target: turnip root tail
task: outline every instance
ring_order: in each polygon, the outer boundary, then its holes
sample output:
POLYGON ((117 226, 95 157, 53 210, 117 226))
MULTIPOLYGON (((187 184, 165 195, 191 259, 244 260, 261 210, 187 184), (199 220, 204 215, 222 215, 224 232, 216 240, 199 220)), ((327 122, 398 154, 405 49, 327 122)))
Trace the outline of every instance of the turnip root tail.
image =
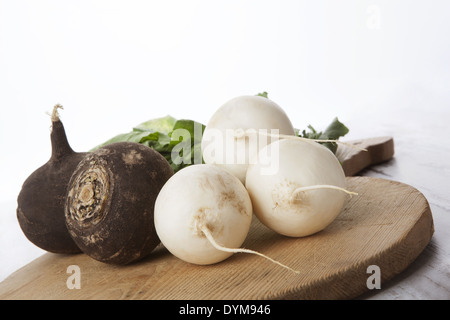
POLYGON ((245 253, 254 254, 262 257, 267 259, 272 262, 297 274, 300 274, 300 271, 295 270, 261 253, 249 249, 239 248, 228 248, 221 245, 216 242, 210 231, 207 227, 206 225, 199 225, 200 229, 213 246, 218 250, 226 252, 235 253, 245 253))
POLYGON ((241 129, 236 129, 235 132, 235 138, 239 139, 240 138, 254 134, 259 134, 271 137, 287 139, 295 139, 324 143, 336 143, 344 145, 348 147, 363 151, 368 151, 367 149, 363 148, 361 148, 355 145, 350 143, 346 143, 339 140, 325 139, 314 139, 306 138, 294 135, 278 134, 269 133, 264 130, 259 130, 258 132, 254 129, 249 129, 245 130, 241 129))
POLYGON ((302 187, 296 188, 293 192, 291 196, 291 198, 293 202, 297 200, 297 197, 298 193, 312 190, 323 189, 332 189, 344 192, 350 195, 350 196, 357 195, 359 194, 337 186, 331 185, 314 185, 312 186, 302 187))

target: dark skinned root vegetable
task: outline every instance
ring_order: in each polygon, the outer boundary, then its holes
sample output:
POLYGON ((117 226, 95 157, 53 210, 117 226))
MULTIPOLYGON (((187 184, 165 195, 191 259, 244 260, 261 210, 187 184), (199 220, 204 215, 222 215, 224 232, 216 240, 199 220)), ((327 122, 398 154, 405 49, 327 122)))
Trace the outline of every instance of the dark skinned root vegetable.
POLYGON ((17 211, 17 219, 22 230, 26 237, 35 245, 49 252, 67 254, 78 253, 81 251, 71 237, 66 227, 64 209, 66 192, 68 184, 73 172, 78 164, 84 157, 87 153, 78 153, 73 151, 68 142, 63 124, 60 120, 57 109, 62 108, 62 105, 56 105, 53 110, 51 117, 52 123, 52 130, 50 135, 52 148, 52 154, 48 162, 33 172, 24 182, 17 199, 18 204, 17 211))
POLYGON ((131 142, 118 142, 103 147, 91 153, 80 162, 71 179, 67 193, 65 210, 66 224, 71 235, 81 250, 93 259, 106 263, 122 265, 137 261, 149 255, 160 242, 154 226, 154 206, 158 193, 168 179, 173 175, 173 171, 168 161, 156 151, 146 146, 131 142))

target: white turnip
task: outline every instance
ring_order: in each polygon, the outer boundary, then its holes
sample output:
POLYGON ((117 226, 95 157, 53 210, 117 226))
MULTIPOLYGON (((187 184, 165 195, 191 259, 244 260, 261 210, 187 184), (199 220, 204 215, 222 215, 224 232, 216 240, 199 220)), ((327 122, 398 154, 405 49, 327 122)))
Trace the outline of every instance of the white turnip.
POLYGON ((278 140, 279 135, 295 136, 295 130, 290 120, 282 108, 270 99, 260 96, 239 96, 228 101, 217 110, 212 116, 206 126, 201 143, 203 158, 206 163, 213 163, 219 165, 229 171, 237 177, 244 183, 247 168, 253 157, 262 148, 269 143, 278 140), (270 134, 247 134, 249 129, 253 132, 264 132, 270 134))
POLYGON ((182 169, 170 178, 160 191, 155 203, 155 227, 159 238, 164 246, 175 256, 187 262, 200 265, 206 265, 218 263, 228 258, 234 253, 249 253, 258 255, 294 272, 298 272, 258 252, 240 247, 248 235, 252 218, 252 203, 247 191, 242 183, 234 175, 219 167, 209 164, 197 164, 182 169))
POLYGON ((341 165, 335 155, 327 148, 315 142, 302 139, 283 139, 275 142, 262 149, 255 163, 249 165, 246 176, 246 187, 252 200, 253 209, 256 216, 263 224, 275 231, 286 236, 301 237, 310 235, 322 230, 330 224, 342 210, 345 201, 346 193, 353 194, 345 189, 346 185, 345 175, 341 165), (265 173, 264 168, 271 165, 275 160, 277 169, 275 173, 265 173))
POLYGON ((226 247, 233 248, 240 247, 248 234, 252 217, 252 207, 250 198, 245 188, 236 177, 224 170, 213 165, 203 164, 198 164, 184 168, 171 177, 161 190, 155 202, 155 225, 157 233, 161 241, 170 252, 182 260, 196 264, 211 264, 219 262, 229 257, 232 253, 216 249, 207 238, 204 232, 206 230, 213 236, 216 241, 226 247))

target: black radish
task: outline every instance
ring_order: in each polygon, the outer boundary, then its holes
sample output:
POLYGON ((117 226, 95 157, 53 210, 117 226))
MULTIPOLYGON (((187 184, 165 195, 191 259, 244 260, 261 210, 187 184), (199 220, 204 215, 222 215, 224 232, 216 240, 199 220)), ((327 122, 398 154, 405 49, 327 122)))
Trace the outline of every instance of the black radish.
POLYGON ((48 162, 33 172, 24 182, 17 199, 18 204, 17 211, 17 217, 20 227, 27 238, 34 244, 44 250, 55 253, 63 253, 65 254, 81 252, 69 234, 65 223, 64 206, 67 187, 72 174, 78 164, 87 153, 78 153, 73 151, 68 142, 63 124, 59 118, 58 109, 63 108, 59 104, 54 107, 51 117, 52 125, 51 135, 52 155, 48 162))
POLYGON ((157 195, 167 180, 173 175, 173 171, 169 163, 161 154, 147 146, 132 142, 117 142, 98 149, 90 153, 82 160, 73 174, 68 187, 65 210, 66 224, 72 237, 82 251, 93 259, 106 263, 124 265, 138 260, 150 254, 160 241, 155 230, 154 221, 154 206, 157 195))

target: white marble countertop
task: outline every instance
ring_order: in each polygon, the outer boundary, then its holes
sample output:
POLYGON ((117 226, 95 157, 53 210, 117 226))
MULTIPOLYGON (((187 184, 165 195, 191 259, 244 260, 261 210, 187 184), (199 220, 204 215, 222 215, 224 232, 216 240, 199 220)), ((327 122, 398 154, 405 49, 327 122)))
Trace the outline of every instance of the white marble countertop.
POLYGON ((450 151, 449 145, 443 141, 450 137, 445 121, 450 118, 449 110, 436 111, 423 109, 394 115, 385 114, 386 118, 382 124, 392 126, 395 145, 395 152, 394 159, 386 163, 371 168, 362 172, 362 175, 370 176, 399 181, 410 185, 422 192, 429 202, 433 216, 435 232, 431 241, 419 257, 403 272, 391 281, 383 285, 381 290, 375 290, 361 297, 367 299, 450 299, 450 178, 450 166, 448 162, 450 151))

